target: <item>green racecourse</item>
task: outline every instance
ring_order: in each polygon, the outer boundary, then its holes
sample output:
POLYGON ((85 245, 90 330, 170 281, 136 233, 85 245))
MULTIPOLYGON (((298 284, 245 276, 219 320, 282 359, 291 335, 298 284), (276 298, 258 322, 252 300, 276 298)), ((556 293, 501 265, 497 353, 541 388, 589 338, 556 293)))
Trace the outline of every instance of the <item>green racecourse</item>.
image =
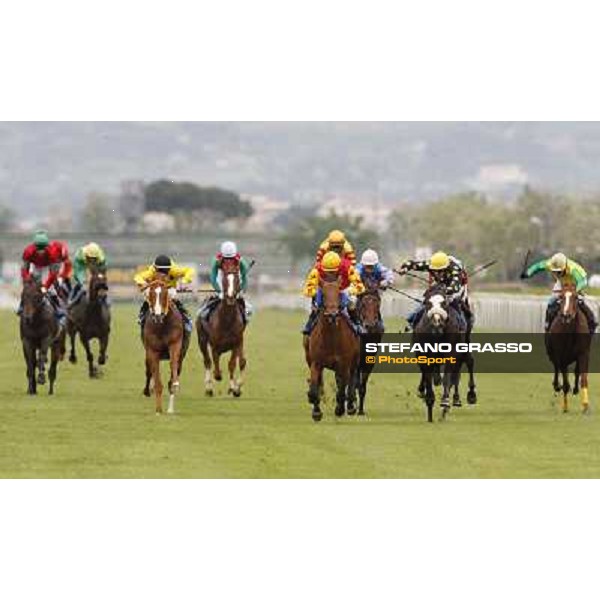
POLYGON ((368 405, 368 417, 336 420, 333 414, 332 376, 328 375, 325 420, 314 425, 306 399, 306 374, 299 333, 305 314, 271 311, 256 314, 247 336, 248 371, 243 398, 233 399, 224 395, 226 383, 222 383, 214 400, 203 396, 203 373, 195 338, 186 362, 176 417, 155 417, 152 401, 143 397, 143 355, 132 305, 114 309, 114 332, 103 379, 90 382, 81 359, 79 365, 61 364, 55 397, 49 398, 44 387, 38 397, 28 397, 16 317, 8 311, 1 312, 0 475, 5 478, 363 478, 600 477, 600 378, 591 377, 592 415, 581 417, 577 401, 573 401, 571 414, 563 415, 553 401, 549 375, 479 375, 479 406, 454 410, 448 422, 425 423, 425 409, 415 394, 416 376, 380 375, 374 378, 368 405))

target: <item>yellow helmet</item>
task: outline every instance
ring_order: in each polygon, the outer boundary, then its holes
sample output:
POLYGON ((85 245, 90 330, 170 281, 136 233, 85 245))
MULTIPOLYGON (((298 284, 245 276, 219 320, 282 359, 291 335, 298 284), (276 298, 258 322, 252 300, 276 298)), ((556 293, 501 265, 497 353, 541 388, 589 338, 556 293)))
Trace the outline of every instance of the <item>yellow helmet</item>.
POLYGON ((329 233, 328 240, 329 244, 340 245, 346 243, 346 238, 345 234, 341 231, 337 230, 334 230, 329 233))
POLYGON ((556 253, 551 259, 550 263, 550 267, 551 271, 556 272, 562 272, 566 270, 568 260, 566 256, 562 253, 556 253))
POLYGON ((436 252, 432 257, 430 261, 430 268, 437 271, 446 269, 450 264, 450 258, 446 253, 442 252, 436 252))
POLYGON ((86 245, 83 250, 84 256, 91 259, 96 259, 100 258, 101 254, 101 250, 98 244, 92 242, 86 245))
POLYGON ((337 253, 333 252, 329 252, 324 255, 322 262, 322 267, 325 272, 337 272, 341 264, 341 258, 337 253))

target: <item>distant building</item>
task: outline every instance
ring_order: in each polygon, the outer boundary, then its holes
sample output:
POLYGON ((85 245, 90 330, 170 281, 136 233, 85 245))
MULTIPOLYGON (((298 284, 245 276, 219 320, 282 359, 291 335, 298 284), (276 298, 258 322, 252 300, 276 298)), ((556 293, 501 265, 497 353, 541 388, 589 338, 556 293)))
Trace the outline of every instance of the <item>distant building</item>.
POLYGON ((253 209, 253 215, 244 223, 244 229, 251 231, 256 231, 261 232, 274 227, 275 222, 280 215, 290 210, 291 206, 289 202, 280 200, 266 196, 258 195, 241 195, 241 199, 250 203, 253 209))
POLYGON ((323 218, 332 212, 341 215, 348 215, 354 217, 362 217, 364 225, 379 231, 387 229, 389 222, 389 218, 393 208, 385 202, 377 200, 362 198, 333 197, 322 203, 317 214, 323 218))

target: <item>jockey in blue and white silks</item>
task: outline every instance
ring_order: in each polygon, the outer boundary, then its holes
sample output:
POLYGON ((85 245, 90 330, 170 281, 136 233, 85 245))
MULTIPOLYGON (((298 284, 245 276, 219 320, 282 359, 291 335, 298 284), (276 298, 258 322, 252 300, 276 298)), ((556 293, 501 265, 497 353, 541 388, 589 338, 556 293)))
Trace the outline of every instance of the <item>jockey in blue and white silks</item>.
MULTIPOLYGON (((376 251, 372 249, 368 249, 363 254, 357 269, 366 290, 379 290, 384 291, 394 283, 394 274, 393 270, 385 266, 380 262, 379 257, 376 251)), ((384 324, 381 315, 379 317, 379 324, 383 332, 384 324)))

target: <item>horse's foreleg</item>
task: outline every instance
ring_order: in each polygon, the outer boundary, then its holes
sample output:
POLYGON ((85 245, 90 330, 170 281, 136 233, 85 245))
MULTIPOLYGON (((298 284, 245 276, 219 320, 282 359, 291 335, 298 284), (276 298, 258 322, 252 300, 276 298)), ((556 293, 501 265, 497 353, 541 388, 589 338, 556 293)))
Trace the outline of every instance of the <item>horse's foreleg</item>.
POLYGON ((425 400, 427 408, 427 418, 429 423, 433 423, 433 410, 435 402, 435 395, 433 379, 433 373, 430 371, 424 373, 424 380, 425 400))
POLYGON ((80 338, 85 351, 88 364, 88 372, 90 378, 95 378, 98 374, 97 369, 94 364, 94 357, 91 348, 89 339, 80 334, 80 338))
POLYGON ((569 378, 569 374, 567 369, 562 369, 562 378, 563 384, 562 388, 563 396, 563 403, 562 405, 563 413, 567 413, 569 409, 568 400, 570 389, 569 378))
POLYGON ((359 371, 357 376, 358 382, 359 404, 358 413, 361 417, 365 415, 365 401, 367 392, 368 380, 370 376, 370 371, 359 371))
POLYGON ((335 413, 336 417, 341 417, 345 415, 346 409, 346 391, 348 382, 348 378, 346 374, 336 371, 336 385, 337 389, 336 396, 336 404, 335 413))
POLYGON ((220 353, 216 351, 214 347, 211 347, 213 365, 214 367, 214 379, 219 382, 222 381, 222 373, 220 365, 220 353))
POLYGON ((577 363, 577 367, 580 374, 581 381, 580 385, 582 398, 581 401, 584 414, 588 413, 590 408, 589 395, 589 383, 588 379, 589 365, 589 355, 587 352, 577 363))
POLYGON ((212 363, 208 346, 208 340, 203 336, 199 334, 199 344, 201 352, 203 357, 203 361, 205 370, 205 396, 213 396, 214 392, 214 387, 212 376, 212 363))
POLYGON ((321 421, 323 415, 320 407, 321 393, 320 395, 321 390, 322 374, 323 369, 314 362, 311 366, 310 384, 308 394, 309 403, 313 405, 312 417, 315 422, 321 421))
POLYGON ((70 343, 70 350, 69 361, 72 365, 77 363, 76 348, 75 350, 76 342, 76 337, 77 333, 76 329, 74 325, 70 323, 68 327, 68 332, 70 343))
POLYGON ((175 410, 175 397, 180 388, 179 373, 179 369, 181 350, 181 343, 173 345, 169 350, 171 375, 169 383, 169 399, 168 414, 174 414, 175 410))
POLYGON ((146 374, 146 383, 143 392, 144 396, 149 397, 151 396, 150 385, 152 377, 152 365, 147 353, 145 362, 146 374))
POLYGON ((466 362, 469 374, 469 391, 467 397, 467 402, 471 405, 476 404, 478 400, 475 381, 474 372, 474 365, 475 361, 472 355, 468 354, 466 358, 466 362))
POLYGON ((151 367, 152 377, 154 385, 155 401, 155 406, 156 414, 159 415, 163 413, 162 402, 163 385, 162 383, 160 371, 160 355, 156 353, 151 353, 149 357, 151 367))
POLYGON ((54 395, 54 387, 57 375, 57 366, 61 356, 61 352, 60 343, 56 342, 52 347, 51 352, 51 361, 48 373, 49 381, 49 395, 54 395))
POLYGON ((47 339, 42 341, 39 351, 38 360, 38 372, 37 383, 40 385, 44 385, 46 382, 46 373, 45 373, 49 347, 50 341, 47 339))
POLYGON ((354 371, 351 374, 349 383, 347 389, 347 396, 346 400, 347 406, 347 413, 351 416, 356 415, 357 411, 356 405, 357 395, 357 391, 359 383, 359 367, 356 367, 354 371))
POLYGON ((26 372, 28 383, 28 388, 27 393, 30 395, 37 395, 37 390, 35 374, 36 366, 36 351, 32 344, 26 341, 23 345, 23 352, 26 365, 26 372))
POLYGON ((235 397, 241 397, 241 385, 239 381, 235 378, 236 371, 236 367, 238 363, 240 351, 239 347, 232 349, 228 363, 229 379, 229 386, 228 393, 233 395, 235 397))
POLYGON ((99 365, 105 365, 107 361, 107 350, 109 342, 109 334, 107 333, 100 338, 99 343, 100 341, 99 348, 99 365))

